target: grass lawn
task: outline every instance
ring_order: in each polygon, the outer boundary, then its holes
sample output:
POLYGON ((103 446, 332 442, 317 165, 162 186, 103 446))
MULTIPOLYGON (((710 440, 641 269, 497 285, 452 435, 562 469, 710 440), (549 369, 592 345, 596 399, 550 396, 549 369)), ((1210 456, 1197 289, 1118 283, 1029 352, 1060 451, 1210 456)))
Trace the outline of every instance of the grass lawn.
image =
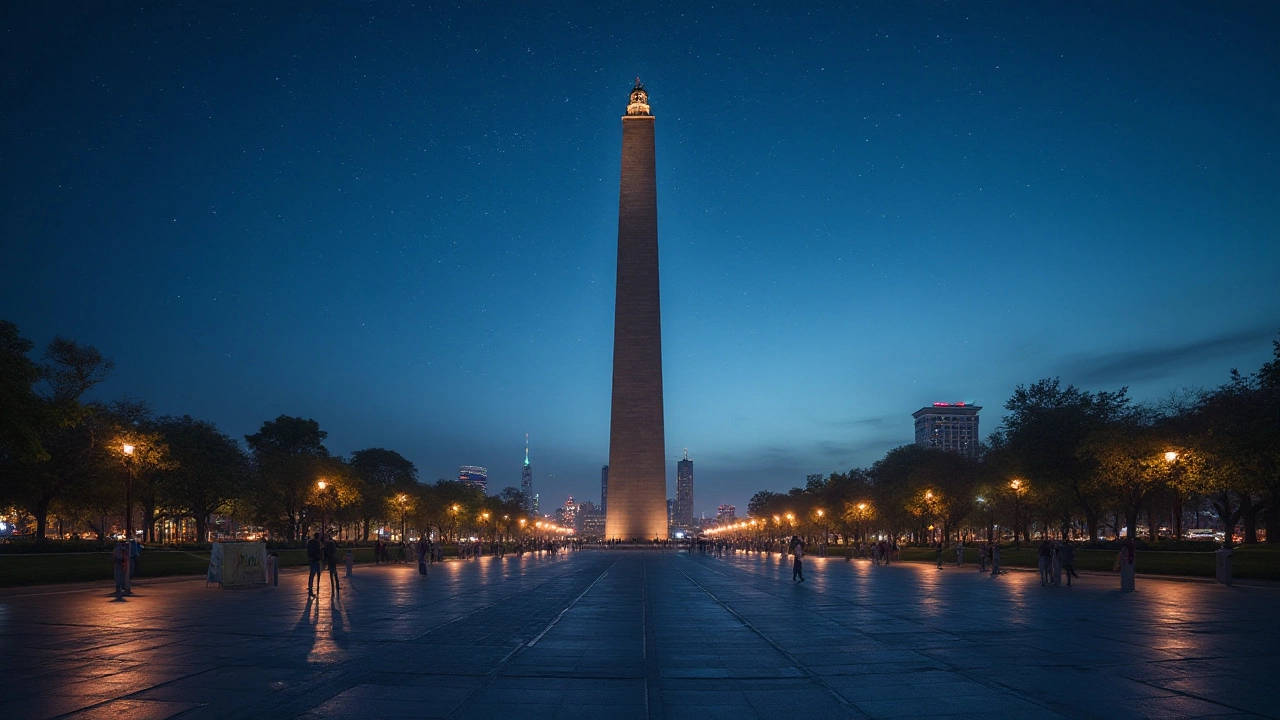
MULTIPOLYGON (((56 553, 17 555, 0 555, 0 587, 12 587, 86 581, 111 580, 113 576, 110 552, 87 553, 56 553)), ((139 564, 139 576, 143 578, 182 575, 204 574, 208 568, 209 551, 188 552, 146 548, 143 552, 139 564)), ((306 554, 304 549, 277 550, 282 568, 306 565, 306 554)), ((373 562, 373 550, 369 548, 355 548, 354 553, 356 563, 373 562)))
MULTIPOLYGON (((1136 556, 1137 573, 1211 577, 1215 575, 1215 557, 1213 552, 1158 551, 1139 551, 1136 556)), ((1249 547, 1241 546, 1235 548, 1232 560, 1233 577, 1243 579, 1280 580, 1280 546, 1262 544, 1249 547)), ((1114 550, 1092 550, 1077 547, 1076 570, 1111 571, 1117 554, 1114 550)), ((1003 566, 1038 568, 1038 545, 1025 545, 1020 551, 1009 547, 1001 547, 1001 562, 1003 566)), ((930 548, 908 547, 901 550, 902 560, 933 562, 937 552, 930 548)), ((966 547, 965 562, 970 564, 977 563, 977 548, 966 547)), ((955 555, 953 548, 943 552, 944 564, 954 564, 955 555)))

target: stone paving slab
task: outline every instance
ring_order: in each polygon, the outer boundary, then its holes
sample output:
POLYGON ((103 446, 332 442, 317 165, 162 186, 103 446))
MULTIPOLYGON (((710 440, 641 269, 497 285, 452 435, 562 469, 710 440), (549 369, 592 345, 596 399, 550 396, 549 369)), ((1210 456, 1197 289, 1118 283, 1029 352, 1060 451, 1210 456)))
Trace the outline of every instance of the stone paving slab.
POLYGON ((339 593, 307 598, 304 574, 285 573, 278 589, 206 590, 203 581, 142 583, 133 597, 120 602, 97 586, 0 595, 0 714, 16 718, 321 718, 578 719, 983 717, 1056 718, 1280 717, 1275 678, 1280 676, 1280 589, 1140 579, 1138 593, 1120 594, 1111 577, 1086 577, 1073 587, 1040 587, 1036 574, 981 575, 972 569, 808 558, 805 584, 792 584, 789 564, 776 555, 740 554, 718 557, 667 552, 589 552, 436 564, 425 579, 408 566, 359 567, 339 593))

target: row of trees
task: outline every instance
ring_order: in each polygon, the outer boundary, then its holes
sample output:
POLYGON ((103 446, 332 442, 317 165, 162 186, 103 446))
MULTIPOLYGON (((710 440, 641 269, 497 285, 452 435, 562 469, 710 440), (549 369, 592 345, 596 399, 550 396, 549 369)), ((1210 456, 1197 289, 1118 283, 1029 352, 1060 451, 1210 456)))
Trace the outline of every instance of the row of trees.
POLYGON ((1251 375, 1233 370, 1227 383, 1213 389, 1175 394, 1161 403, 1133 403, 1125 390, 1090 392, 1051 378, 1017 388, 1005 406, 1008 414, 975 459, 914 445, 898 447, 870 466, 815 478, 788 493, 758 492, 747 508, 757 528, 798 529, 814 535, 834 532, 857 539, 870 529, 922 538, 958 536, 962 528, 1012 528, 1015 538, 1029 538, 1033 528, 1052 536, 1086 536, 1096 543, 1107 519, 1133 539, 1143 518, 1153 541, 1167 523, 1171 537, 1182 538, 1187 510, 1209 507, 1230 542, 1238 526, 1246 544, 1258 542, 1258 526, 1265 526, 1267 543, 1280 542, 1280 342, 1275 342, 1272 359, 1251 375))
POLYGON ((468 531, 492 537, 509 536, 537 521, 523 516, 523 496, 512 487, 493 497, 455 481, 420 484, 415 465, 395 451, 370 447, 343 457, 331 454, 324 444, 326 434, 315 420, 282 415, 265 423, 239 443, 209 422, 186 416, 156 416, 145 403, 128 399, 111 402, 87 401, 86 394, 109 377, 114 365, 96 349, 62 337, 49 342, 40 363, 28 357, 33 347, 12 323, 0 321, 0 508, 11 508, 20 521, 28 521, 37 541, 48 537, 52 520, 59 536, 88 530, 104 540, 115 524, 131 536, 136 516, 145 541, 155 541, 162 521, 187 520, 195 525, 194 539, 208 540, 213 517, 260 528, 274 538, 295 540, 322 526, 342 529, 350 537, 368 539, 378 527, 393 527, 400 535, 433 530, 451 538, 468 531))

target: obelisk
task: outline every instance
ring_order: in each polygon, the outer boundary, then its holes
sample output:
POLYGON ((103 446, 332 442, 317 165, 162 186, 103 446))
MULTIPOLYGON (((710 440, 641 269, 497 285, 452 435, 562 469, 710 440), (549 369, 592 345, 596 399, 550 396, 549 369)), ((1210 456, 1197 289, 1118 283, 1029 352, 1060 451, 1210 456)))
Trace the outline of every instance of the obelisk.
POLYGON ((647 92, 637 77, 622 124, 622 145, 609 464, 609 493, 605 535, 608 539, 637 540, 667 539, 666 482, 657 229, 654 117, 650 113, 647 92))

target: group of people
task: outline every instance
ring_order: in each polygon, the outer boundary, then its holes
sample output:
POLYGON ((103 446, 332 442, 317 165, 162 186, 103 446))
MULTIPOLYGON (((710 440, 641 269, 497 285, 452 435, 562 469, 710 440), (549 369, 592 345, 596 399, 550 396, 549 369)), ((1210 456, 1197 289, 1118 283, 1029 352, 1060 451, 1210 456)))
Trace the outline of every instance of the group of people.
POLYGON ((1075 549, 1069 540, 1055 541, 1044 539, 1041 543, 1038 550, 1038 565, 1041 586, 1055 586, 1059 585, 1064 574, 1066 578, 1066 585, 1070 587, 1072 578, 1079 578, 1074 569, 1075 555, 1075 549))
POLYGON ((327 568, 330 581, 331 594, 340 594, 340 583, 337 572, 337 560, 338 550, 336 544, 331 536, 322 537, 321 532, 316 532, 306 545, 306 551, 310 569, 308 580, 308 596, 318 598, 322 583, 321 576, 322 563, 327 568))

